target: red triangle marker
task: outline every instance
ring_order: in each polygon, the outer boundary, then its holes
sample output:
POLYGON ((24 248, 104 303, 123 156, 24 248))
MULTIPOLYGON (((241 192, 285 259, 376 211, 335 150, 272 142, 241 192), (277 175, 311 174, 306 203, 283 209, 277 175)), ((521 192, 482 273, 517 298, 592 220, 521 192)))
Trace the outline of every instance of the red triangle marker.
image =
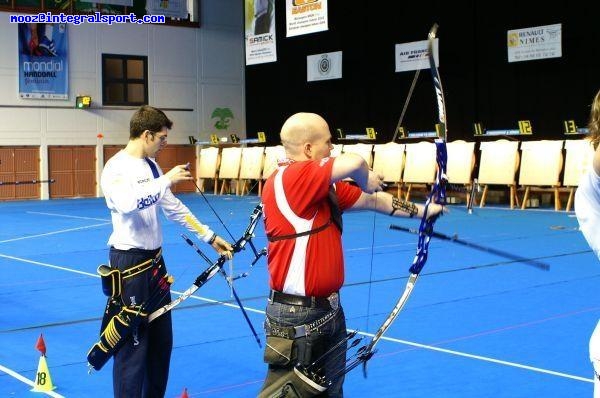
POLYGON ((42 355, 46 356, 46 346, 42 334, 40 334, 40 336, 37 341, 36 344, 36 349, 40 351, 42 355))

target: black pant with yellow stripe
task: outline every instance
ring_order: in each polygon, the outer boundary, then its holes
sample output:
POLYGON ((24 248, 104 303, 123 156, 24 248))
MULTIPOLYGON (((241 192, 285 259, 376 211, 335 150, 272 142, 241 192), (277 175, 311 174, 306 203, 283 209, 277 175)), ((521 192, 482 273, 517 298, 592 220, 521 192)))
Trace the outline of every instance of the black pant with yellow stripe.
MULTIPOLYGON (((171 314, 167 312, 149 324, 143 321, 117 352, 114 356, 113 373, 113 386, 115 398, 158 398, 164 396, 167 384, 173 340, 171 314)), ((144 250, 140 249, 120 250, 111 247, 109 257, 111 267, 119 269, 122 273, 122 298, 124 305, 141 305, 149 300, 156 302, 156 294, 164 295, 155 307, 159 307, 171 301, 169 290, 162 292, 158 284, 160 280, 166 273, 166 268, 160 250, 144 250)), ((147 312, 152 312, 153 308, 148 308, 147 312)))

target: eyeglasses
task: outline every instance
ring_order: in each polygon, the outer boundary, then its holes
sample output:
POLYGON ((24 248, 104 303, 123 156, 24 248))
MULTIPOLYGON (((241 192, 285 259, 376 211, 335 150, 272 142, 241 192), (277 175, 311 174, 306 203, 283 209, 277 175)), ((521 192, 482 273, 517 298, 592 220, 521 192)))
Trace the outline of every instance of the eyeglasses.
POLYGON ((166 134, 162 135, 158 135, 156 134, 158 133, 149 131, 149 135, 150 133, 153 137, 157 138, 163 143, 167 141, 167 136, 166 134))

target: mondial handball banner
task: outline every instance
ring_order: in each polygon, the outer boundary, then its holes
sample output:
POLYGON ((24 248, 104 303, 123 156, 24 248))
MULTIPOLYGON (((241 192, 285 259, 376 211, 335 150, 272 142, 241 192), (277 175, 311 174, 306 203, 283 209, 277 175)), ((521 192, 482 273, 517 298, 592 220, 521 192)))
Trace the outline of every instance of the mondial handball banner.
POLYGON ((57 99, 64 100, 68 99, 68 48, 66 24, 38 23, 18 23, 19 55, 19 97, 26 99, 57 99))

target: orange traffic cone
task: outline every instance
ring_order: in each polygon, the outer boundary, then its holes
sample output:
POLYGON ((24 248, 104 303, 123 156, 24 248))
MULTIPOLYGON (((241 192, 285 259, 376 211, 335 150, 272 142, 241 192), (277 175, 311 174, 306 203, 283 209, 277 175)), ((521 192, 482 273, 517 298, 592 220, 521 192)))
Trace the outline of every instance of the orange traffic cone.
POLYGON ((36 375, 35 383, 34 388, 30 391, 37 392, 45 392, 54 390, 56 388, 53 384, 49 371, 46 359, 46 346, 42 334, 41 334, 36 343, 36 349, 39 350, 41 354, 36 375))
POLYGON ((179 397, 182 398, 189 398, 188 391, 187 393, 187 388, 184 388, 184 390, 181 396, 179 397))

